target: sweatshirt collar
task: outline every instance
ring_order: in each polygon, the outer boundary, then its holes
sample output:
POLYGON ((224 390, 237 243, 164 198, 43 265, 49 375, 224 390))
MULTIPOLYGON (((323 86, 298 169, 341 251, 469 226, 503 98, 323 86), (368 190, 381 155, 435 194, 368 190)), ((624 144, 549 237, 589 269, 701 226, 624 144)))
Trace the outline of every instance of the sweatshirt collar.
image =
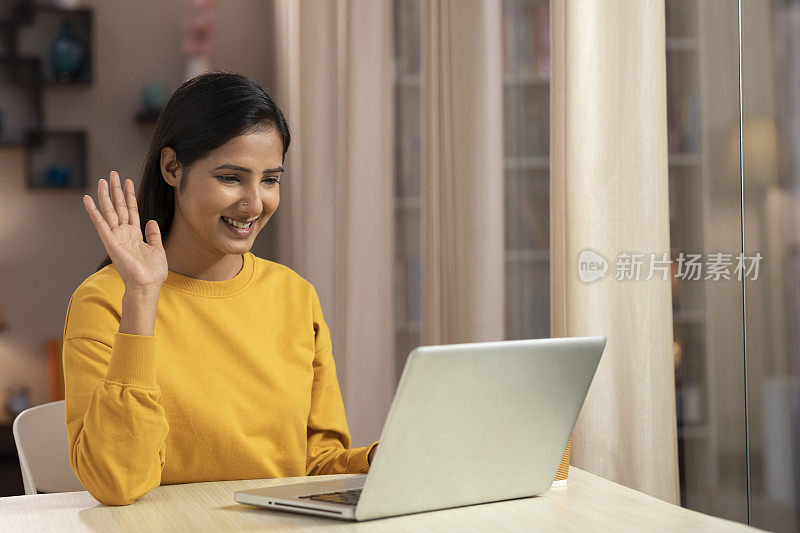
POLYGON ((255 266, 254 255, 250 252, 246 252, 243 256, 243 267, 234 277, 226 280, 214 281, 203 280, 189 277, 170 270, 163 286, 182 292, 210 298, 224 298, 235 294, 243 290, 250 282, 253 277, 255 266))

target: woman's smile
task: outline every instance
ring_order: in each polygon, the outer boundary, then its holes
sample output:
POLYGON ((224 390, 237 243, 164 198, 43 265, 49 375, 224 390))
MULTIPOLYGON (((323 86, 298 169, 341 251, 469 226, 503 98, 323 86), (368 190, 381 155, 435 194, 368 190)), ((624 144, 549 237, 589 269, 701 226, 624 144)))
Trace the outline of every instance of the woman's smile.
MULTIPOLYGON (((254 221, 252 221, 244 227, 235 226, 231 222, 232 219, 223 216, 220 219, 223 223, 233 235, 239 238, 245 238, 250 236, 253 231, 254 221)), ((236 222, 237 225, 241 223, 236 222)))

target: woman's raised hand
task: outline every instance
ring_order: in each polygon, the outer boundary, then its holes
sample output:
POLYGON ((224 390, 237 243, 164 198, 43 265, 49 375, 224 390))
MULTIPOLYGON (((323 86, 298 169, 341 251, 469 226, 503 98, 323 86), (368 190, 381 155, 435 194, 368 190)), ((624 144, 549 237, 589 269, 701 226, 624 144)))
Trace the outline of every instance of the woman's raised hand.
POLYGON ((84 205, 109 255, 125 284, 126 291, 159 291, 167 277, 168 267, 166 254, 162 243, 160 230, 155 220, 149 220, 145 227, 147 242, 143 240, 133 182, 127 178, 123 190, 118 173, 111 170, 109 182, 102 178, 98 182, 97 196, 100 209, 99 211, 90 195, 84 195, 83 199, 84 205))

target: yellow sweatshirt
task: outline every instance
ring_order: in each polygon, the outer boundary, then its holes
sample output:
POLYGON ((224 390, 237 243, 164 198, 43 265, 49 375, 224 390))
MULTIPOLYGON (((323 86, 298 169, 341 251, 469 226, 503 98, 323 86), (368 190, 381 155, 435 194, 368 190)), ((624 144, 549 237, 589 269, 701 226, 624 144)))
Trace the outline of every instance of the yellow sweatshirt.
POLYGON ((160 293, 153 337, 118 333, 124 284, 113 263, 90 276, 76 289, 69 302, 64 329, 63 359, 65 379, 66 420, 71 466, 84 486, 101 504, 128 505, 161 484, 368 472, 368 453, 374 446, 350 448, 351 441, 332 354, 330 336, 314 286, 290 269, 247 252, 242 270, 232 279, 221 281, 198 280, 170 271, 160 293))

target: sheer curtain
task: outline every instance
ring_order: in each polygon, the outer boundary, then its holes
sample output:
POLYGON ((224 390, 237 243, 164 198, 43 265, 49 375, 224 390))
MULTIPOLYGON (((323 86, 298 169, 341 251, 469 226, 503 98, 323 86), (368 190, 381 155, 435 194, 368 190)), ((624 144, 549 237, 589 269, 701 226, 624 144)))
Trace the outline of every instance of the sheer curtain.
POLYGON ((552 0, 553 68, 552 84, 551 207, 552 336, 607 335, 607 346, 574 432, 571 464, 671 503, 679 503, 670 281, 658 274, 649 280, 617 280, 615 270, 618 253, 669 254, 669 239, 664 11, 664 1, 630 2, 619 0, 552 0), (587 284, 578 277, 578 258, 585 249, 603 257, 609 267, 605 278, 587 284))
POLYGON ((423 20, 423 67, 422 210, 423 344, 436 344, 500 340, 504 339, 504 264, 501 6, 499 1, 478 0, 426 2, 423 20))
POLYGON ((309 1, 275 0, 276 96, 290 123, 293 139, 287 158, 281 206, 276 214, 278 260, 308 279, 316 287, 332 337, 333 351, 354 447, 378 440, 394 392, 395 380, 392 291, 393 253, 393 156, 392 43, 391 4, 366 0, 309 1))

